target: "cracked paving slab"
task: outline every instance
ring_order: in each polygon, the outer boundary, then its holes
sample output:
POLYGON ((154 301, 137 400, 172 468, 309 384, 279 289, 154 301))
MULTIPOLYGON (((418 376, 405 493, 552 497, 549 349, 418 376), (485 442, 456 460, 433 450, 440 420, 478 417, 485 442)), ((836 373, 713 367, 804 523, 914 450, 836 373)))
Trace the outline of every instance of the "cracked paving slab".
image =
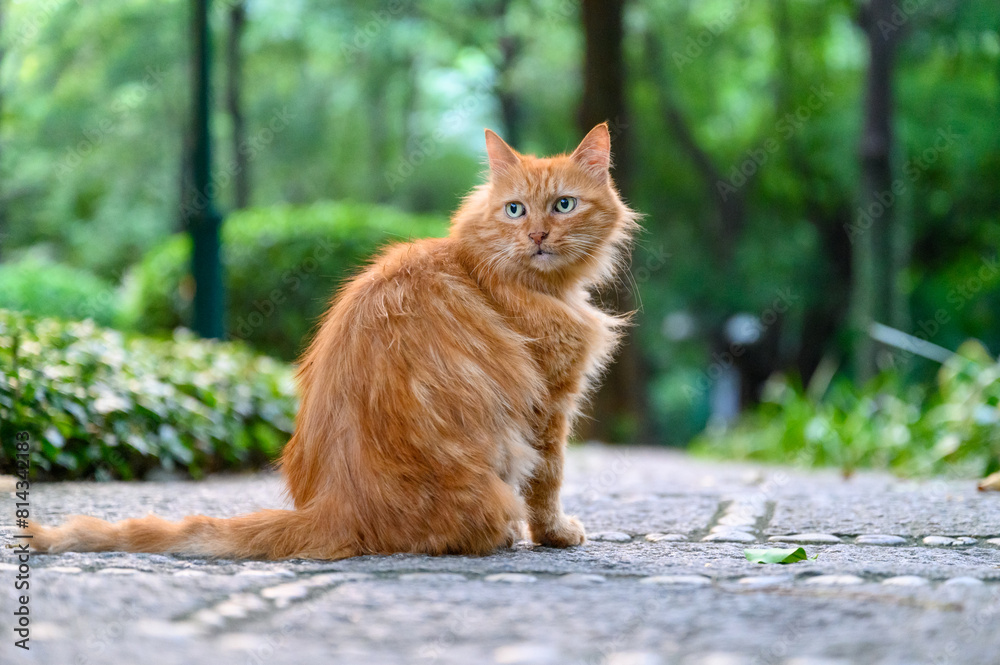
MULTIPOLYGON (((522 544, 486 557, 367 556, 343 561, 242 562, 121 553, 72 553, 31 557, 31 651, 15 650, 9 629, 0 643, 2 663, 184 663, 607 663, 714 664, 929 663, 995 664, 1000 646, 1000 494, 976 493, 973 481, 902 481, 878 474, 859 474, 847 482, 834 474, 702 462, 663 450, 610 448, 592 445, 570 449, 563 503, 600 537, 578 548, 559 550, 522 544), (819 558, 785 566, 762 566, 745 561, 743 547, 789 546, 771 538, 810 541, 802 546, 819 558), (724 534, 744 534, 730 543, 724 534)), ((223 516, 286 504, 274 473, 191 482, 33 484, 32 514, 51 523, 77 512, 117 520, 153 512, 172 519, 195 512, 223 516)), ((0 615, 11 618, 15 603, 13 559, 0 558, 0 615)), ((13 503, 0 514, 0 533, 10 539, 13 503)))

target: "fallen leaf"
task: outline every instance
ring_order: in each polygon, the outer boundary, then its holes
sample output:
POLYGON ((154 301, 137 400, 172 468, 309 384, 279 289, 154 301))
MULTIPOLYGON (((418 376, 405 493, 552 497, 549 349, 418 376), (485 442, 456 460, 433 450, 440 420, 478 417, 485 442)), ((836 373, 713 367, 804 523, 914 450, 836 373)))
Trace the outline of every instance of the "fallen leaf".
POLYGON ((978 487, 979 491, 1000 491, 1000 470, 988 476, 979 482, 978 487))
POLYGON ((808 559, 805 550, 801 547, 785 549, 778 548, 764 549, 749 549, 743 550, 748 561, 755 563, 765 564, 788 564, 808 559))

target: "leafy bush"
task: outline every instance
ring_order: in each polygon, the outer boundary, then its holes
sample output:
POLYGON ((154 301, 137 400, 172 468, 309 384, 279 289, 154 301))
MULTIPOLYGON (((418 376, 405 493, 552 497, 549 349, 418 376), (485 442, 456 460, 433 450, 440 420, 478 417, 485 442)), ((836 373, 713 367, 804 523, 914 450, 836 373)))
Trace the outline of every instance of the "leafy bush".
POLYGON ((180 331, 173 340, 127 339, 119 332, 99 327, 90 322, 63 322, 53 319, 37 319, 0 309, 0 438, 3 454, 0 458, 0 473, 13 471, 15 432, 28 431, 32 443, 31 462, 37 476, 51 478, 140 478, 154 468, 176 469, 196 477, 208 471, 263 466, 276 455, 292 431, 296 402, 289 367, 269 358, 254 355, 239 344, 198 340, 180 331))
POLYGON ((38 316, 46 316, 67 319, 92 319, 100 325, 109 325, 114 321, 118 300, 112 285, 89 272, 64 265, 31 258, 0 264, 0 308, 22 311, 38 316))
MULTIPOLYGON (((227 322, 229 334, 270 355, 291 359, 299 353, 338 284, 358 269, 385 243, 443 234, 447 227, 444 219, 411 215, 387 207, 340 203, 324 203, 303 207, 280 206, 236 212, 226 220, 223 230, 223 259, 226 270, 227 296, 227 322)), ((189 275, 190 240, 186 234, 172 237, 145 257, 126 279, 124 326, 146 333, 164 334, 190 321, 193 291, 189 275)))
POLYGON ((936 386, 930 389, 915 387, 904 388, 894 376, 882 376, 861 391, 846 381, 833 385, 825 398, 817 399, 783 380, 770 382, 762 405, 731 429, 710 429, 693 444, 694 451, 711 456, 781 463, 797 463, 810 466, 837 465, 847 474, 860 467, 888 468, 909 476, 945 472, 960 475, 984 475, 1000 468, 1000 366, 978 342, 968 342, 939 369, 936 386))

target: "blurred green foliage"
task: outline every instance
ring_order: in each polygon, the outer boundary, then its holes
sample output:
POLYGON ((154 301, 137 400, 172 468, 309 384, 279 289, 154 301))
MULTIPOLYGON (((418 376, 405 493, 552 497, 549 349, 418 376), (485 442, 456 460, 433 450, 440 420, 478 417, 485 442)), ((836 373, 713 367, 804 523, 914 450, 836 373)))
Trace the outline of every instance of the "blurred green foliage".
MULTIPOLYGON (((858 221, 859 150, 868 53, 857 19, 861 3, 846 0, 750 2, 626 2, 624 56, 627 114, 611 120, 616 157, 629 173, 625 195, 645 216, 633 263, 638 348, 659 441, 682 445, 707 422, 720 331, 735 313, 764 317, 782 292, 793 296, 761 344, 767 367, 795 375, 829 356, 845 368, 852 337, 846 326, 851 264, 850 227, 858 221), (725 229, 719 207, 720 181, 736 189, 743 217, 725 229), (686 335, 667 334, 672 314, 691 320, 686 335)), ((585 47, 578 3, 565 0, 397 1, 256 0, 247 4, 242 95, 253 206, 283 214, 331 199, 372 203, 444 217, 481 178, 484 126, 494 127, 524 152, 552 154, 575 146, 585 47)), ((181 216, 190 70, 189 2, 131 0, 112 3, 7 3, 5 56, 0 74, 0 218, 4 261, 37 254, 117 283, 130 272, 121 324, 159 333, 189 322, 181 216)), ((995 261, 1000 235, 1000 5, 993 0, 957 3, 903 3, 894 85, 895 172, 900 188, 892 207, 906 238, 903 283, 911 331, 951 350, 972 336, 996 353, 1000 346, 1000 280, 995 261)), ((416 231, 403 216, 380 227, 385 235, 345 246, 245 338, 258 348, 292 358, 337 281, 383 240, 440 232, 433 224, 416 231)), ((307 239, 279 257, 279 249, 225 257, 230 269, 229 330, 236 336, 271 289, 284 289, 283 271, 299 267, 315 246, 307 239)), ((233 122, 224 100, 227 3, 214 3, 217 199, 223 208, 233 206, 233 122)), ((919 360, 897 369, 902 383, 931 380, 935 366, 919 360)), ((239 227, 247 218, 232 214, 226 227, 239 227)))
POLYGON ((693 451, 706 456, 808 466, 838 466, 848 475, 858 468, 890 469, 905 475, 951 474, 958 476, 986 475, 1000 468, 1000 366, 977 341, 963 343, 958 352, 940 368, 934 387, 905 386, 889 373, 860 389, 843 380, 836 382, 823 397, 815 389, 803 391, 782 378, 772 379, 761 407, 733 427, 710 428, 693 443, 693 451))
MULTIPOLYGON (((228 328, 231 336, 245 341, 255 349, 291 361, 304 348, 336 288, 388 242, 445 234, 448 226, 443 218, 408 214, 392 208, 364 204, 320 203, 307 206, 277 206, 236 212, 229 217, 223 229, 223 260, 227 274, 228 328)), ((149 252, 126 278, 121 326, 146 333, 167 334, 190 321, 191 287, 189 273, 190 237, 183 234, 172 237, 149 252)))
POLYGON ((27 256, 24 260, 0 263, 0 308, 27 311, 39 316, 47 316, 68 319, 92 319, 100 325, 110 325, 114 322, 118 305, 118 297, 114 285, 85 270, 27 256))
POLYGON ((297 402, 289 366, 249 351, 241 344, 198 340, 180 333, 172 341, 131 338, 89 322, 64 322, 0 310, 0 438, 3 454, 0 458, 0 473, 13 473, 15 432, 29 432, 33 474, 39 478, 141 478, 157 467, 197 477, 209 471, 262 467, 275 458, 292 431, 297 402))

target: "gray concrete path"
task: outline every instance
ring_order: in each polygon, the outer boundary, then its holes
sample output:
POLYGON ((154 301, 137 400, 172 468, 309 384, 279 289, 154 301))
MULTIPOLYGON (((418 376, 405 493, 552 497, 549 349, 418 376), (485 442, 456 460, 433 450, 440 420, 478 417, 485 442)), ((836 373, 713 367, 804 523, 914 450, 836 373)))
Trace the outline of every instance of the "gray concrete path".
MULTIPOLYGON (((441 663, 665 665, 821 665, 843 663, 995 665, 1000 662, 1000 493, 977 493, 972 481, 900 481, 884 475, 861 474, 846 482, 833 473, 809 474, 774 468, 710 464, 665 451, 585 446, 571 450, 564 504, 583 519, 591 541, 567 551, 521 545, 485 558, 412 556, 364 557, 338 562, 240 562, 112 553, 32 556, 30 575, 31 650, 13 647, 17 565, 6 549, 0 564, 0 663, 86 664, 441 663), (775 541, 800 542, 818 559, 785 566, 751 564, 744 559, 743 548, 776 546, 775 541)), ((264 474, 199 482, 34 484, 31 493, 31 514, 48 523, 79 512, 116 520, 153 512, 172 519, 194 512, 222 516, 283 505, 278 477, 264 474)), ((5 542, 13 533, 14 505, 5 499, 0 519, 5 542)))

